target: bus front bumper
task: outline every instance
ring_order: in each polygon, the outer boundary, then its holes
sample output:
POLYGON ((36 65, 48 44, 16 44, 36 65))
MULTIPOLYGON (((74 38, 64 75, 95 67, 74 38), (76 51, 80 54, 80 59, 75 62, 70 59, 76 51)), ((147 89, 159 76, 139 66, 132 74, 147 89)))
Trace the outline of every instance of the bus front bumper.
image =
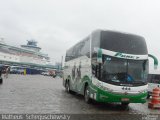
POLYGON ((119 102, 123 103, 121 102, 126 103, 145 103, 146 101, 147 96, 147 92, 143 93, 135 94, 117 93, 107 92, 100 89, 97 89, 96 97, 94 97, 96 101, 101 102, 118 102, 119 104, 119 102))

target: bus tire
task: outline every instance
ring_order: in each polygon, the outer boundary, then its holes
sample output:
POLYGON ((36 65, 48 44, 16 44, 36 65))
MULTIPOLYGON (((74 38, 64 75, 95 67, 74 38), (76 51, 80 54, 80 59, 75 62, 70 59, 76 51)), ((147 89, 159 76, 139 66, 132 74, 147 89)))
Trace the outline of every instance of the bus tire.
POLYGON ((0 84, 2 84, 3 83, 3 79, 1 78, 0 80, 0 84))
POLYGON ((121 103, 122 109, 128 109, 128 107, 129 103, 121 103))
POLYGON ((66 80, 66 84, 65 87, 67 92, 70 93, 71 93, 70 87, 69 80, 66 80))
POLYGON ((90 86, 86 85, 84 91, 84 96, 85 102, 89 104, 90 102, 91 104, 91 100, 89 92, 89 87, 90 86))
POLYGON ((121 105, 128 106, 130 104, 128 102, 124 103, 126 102, 123 103, 122 101, 121 105))

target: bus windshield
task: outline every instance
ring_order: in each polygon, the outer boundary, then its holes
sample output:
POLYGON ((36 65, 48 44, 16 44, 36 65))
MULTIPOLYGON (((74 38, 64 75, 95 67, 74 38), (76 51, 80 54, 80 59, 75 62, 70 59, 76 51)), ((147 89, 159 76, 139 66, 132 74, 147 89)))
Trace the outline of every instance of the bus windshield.
POLYGON ((148 66, 148 61, 146 60, 137 60, 123 59, 114 57, 106 56, 102 56, 104 57, 104 61, 102 65, 101 76, 101 81, 112 84, 122 85, 126 84, 137 85, 141 85, 146 84, 147 80, 148 66))

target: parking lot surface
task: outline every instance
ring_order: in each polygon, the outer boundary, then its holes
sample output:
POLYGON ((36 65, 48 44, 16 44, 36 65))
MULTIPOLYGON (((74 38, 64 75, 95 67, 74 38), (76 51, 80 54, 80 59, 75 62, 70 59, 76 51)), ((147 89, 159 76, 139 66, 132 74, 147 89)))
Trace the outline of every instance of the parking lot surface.
POLYGON ((84 100, 83 96, 70 94, 67 93, 62 85, 62 79, 58 77, 57 78, 53 78, 48 76, 36 75, 9 75, 9 78, 4 78, 4 81, 2 85, 0 85, 0 114, 14 113, 21 114, 25 113, 26 114, 30 113, 31 114, 35 113, 36 114, 62 114, 60 113, 67 114, 86 114, 84 115, 91 114, 95 115, 99 114, 108 115, 113 115, 112 118, 116 116, 119 117, 122 115, 132 116, 134 115, 135 116, 139 114, 143 115, 152 114, 160 114, 160 110, 148 109, 148 102, 144 104, 129 104, 129 107, 126 109, 122 109, 121 105, 113 104, 104 104, 100 103, 88 104, 84 102, 84 100))

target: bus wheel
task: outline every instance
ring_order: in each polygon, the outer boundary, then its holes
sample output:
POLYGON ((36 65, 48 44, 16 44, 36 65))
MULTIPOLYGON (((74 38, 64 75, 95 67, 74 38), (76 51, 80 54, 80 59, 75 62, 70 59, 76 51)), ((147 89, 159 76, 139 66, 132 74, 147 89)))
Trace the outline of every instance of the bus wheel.
POLYGON ((91 100, 89 96, 90 96, 89 90, 89 86, 88 85, 85 87, 84 94, 84 98, 86 103, 91 103, 91 100))
POLYGON ((70 92, 70 88, 69 81, 66 81, 66 86, 65 84, 66 90, 69 94, 70 92))

